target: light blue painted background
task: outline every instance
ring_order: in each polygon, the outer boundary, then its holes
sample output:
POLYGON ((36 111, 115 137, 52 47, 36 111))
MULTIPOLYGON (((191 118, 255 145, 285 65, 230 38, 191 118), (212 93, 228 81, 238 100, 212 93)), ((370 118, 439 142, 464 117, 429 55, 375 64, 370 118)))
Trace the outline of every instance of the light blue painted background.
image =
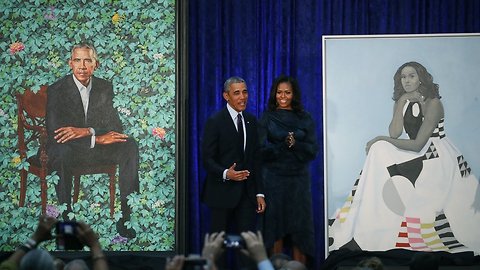
POLYGON ((325 87, 324 92, 326 163, 326 169, 328 218, 332 216, 337 208, 342 206, 362 167, 366 156, 365 145, 369 140, 378 135, 388 135, 388 128, 393 110, 393 76, 399 66, 408 61, 416 61, 424 65, 439 85, 445 112, 445 126, 446 134, 463 154, 476 176, 480 176, 480 145, 479 141, 480 121, 480 35, 442 35, 428 36, 400 36, 324 37, 325 68, 324 73, 325 87))

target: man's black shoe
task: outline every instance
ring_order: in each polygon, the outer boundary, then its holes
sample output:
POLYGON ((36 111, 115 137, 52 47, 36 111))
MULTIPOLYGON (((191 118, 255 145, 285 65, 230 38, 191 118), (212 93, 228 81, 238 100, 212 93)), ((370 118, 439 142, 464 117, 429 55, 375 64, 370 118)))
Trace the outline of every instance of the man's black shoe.
POLYGON ((122 218, 120 218, 119 221, 117 221, 116 225, 117 231, 120 235, 121 236, 127 238, 132 239, 136 237, 136 232, 131 227, 130 229, 125 226, 125 220, 122 218))

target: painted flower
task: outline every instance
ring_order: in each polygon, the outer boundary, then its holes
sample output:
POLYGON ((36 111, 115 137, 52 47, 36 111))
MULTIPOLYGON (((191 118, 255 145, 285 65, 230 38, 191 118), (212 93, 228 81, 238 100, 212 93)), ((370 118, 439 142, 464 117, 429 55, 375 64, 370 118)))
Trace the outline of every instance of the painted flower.
POLYGON ((17 157, 12 158, 11 163, 15 166, 19 165, 21 163, 21 159, 20 156, 15 156, 17 157))
POLYGON ((122 113, 128 116, 132 115, 131 114, 131 111, 127 108, 121 107, 123 108, 120 108, 118 109, 120 113, 122 113))
POLYGON ((112 22, 113 24, 117 24, 122 20, 123 20, 125 16, 123 15, 119 15, 116 11, 115 13, 112 17, 112 22))
POLYGON ((155 92, 151 89, 147 87, 141 87, 139 91, 139 95, 143 97, 149 97, 155 95, 155 92))
POLYGON ((153 127, 152 134, 152 135, 161 139, 164 139, 166 134, 166 133, 165 129, 158 127, 154 128, 153 127))
POLYGON ((50 217, 56 218, 58 217, 60 213, 58 209, 55 205, 50 205, 49 203, 46 207, 46 215, 50 217))
POLYGON ((45 13, 44 18, 48 20, 55 20, 56 18, 55 12, 53 11, 55 11, 55 7, 51 6, 50 6, 48 11, 45 13))
POLYGON ((153 206, 153 208, 159 208, 164 207, 165 203, 163 200, 159 200, 155 202, 153 206))
POLYGON ((23 43, 19 42, 15 42, 10 45, 10 54, 12 54, 12 55, 23 50, 25 47, 23 43))
MULTIPOLYGON (((144 119, 139 119, 138 122, 139 120, 142 129, 146 129, 148 128, 147 121, 144 119)), ((153 134, 153 131, 152 132, 153 134)))
POLYGON ((90 208, 99 208, 101 206, 100 203, 92 203, 90 206, 90 208))
POLYGON ((47 64, 52 67, 57 68, 61 65, 60 64, 56 62, 52 61, 48 61, 48 63, 47 64))
POLYGON ((156 60, 162 60, 164 57, 165 56, 161 53, 157 53, 153 55, 153 58, 156 60))
POLYGON ((123 237, 119 235, 117 236, 115 236, 111 241, 112 244, 123 244, 127 243, 128 239, 128 238, 123 237))

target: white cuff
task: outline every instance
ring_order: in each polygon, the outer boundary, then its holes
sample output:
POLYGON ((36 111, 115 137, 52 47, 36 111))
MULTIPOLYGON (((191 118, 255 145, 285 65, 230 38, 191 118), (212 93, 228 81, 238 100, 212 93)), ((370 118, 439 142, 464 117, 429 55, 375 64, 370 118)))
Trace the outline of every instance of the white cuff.
POLYGON ((27 247, 31 249, 36 248, 37 244, 37 242, 31 238, 30 238, 23 244, 27 247))
POLYGON ((90 148, 94 148, 95 144, 95 140, 96 136, 94 135, 91 136, 91 141, 90 148))
POLYGON ((269 261, 271 260, 266 259, 262 261, 257 264, 258 269, 261 270, 274 270, 274 268, 271 262, 269 261))
POLYGON ((223 179, 224 181, 229 180, 227 177, 227 173, 228 169, 225 169, 223 173, 223 179))

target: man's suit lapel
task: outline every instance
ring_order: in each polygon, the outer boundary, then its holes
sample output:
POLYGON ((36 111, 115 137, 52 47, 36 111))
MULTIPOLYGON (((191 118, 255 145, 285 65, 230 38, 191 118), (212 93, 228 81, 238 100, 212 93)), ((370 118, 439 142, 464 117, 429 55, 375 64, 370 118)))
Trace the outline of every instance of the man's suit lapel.
MULTIPOLYGON (((240 151, 241 151, 240 138, 235 124, 227 108, 225 107, 223 111, 223 116, 222 118, 223 124, 220 126, 226 128, 228 133, 227 136, 232 136, 230 137, 235 138, 232 142, 236 145, 225 145, 225 147, 234 147, 240 151)), ((245 157, 244 151, 240 152, 238 152, 238 154, 243 156, 244 159, 245 157)), ((248 134, 247 136, 247 146, 248 144, 248 134)), ((246 121, 245 118, 244 121, 246 121)), ((248 128, 247 131, 248 133, 248 128)))
POLYGON ((79 115, 79 117, 83 117, 84 119, 84 111, 82 102, 80 94, 76 85, 73 79, 73 75, 67 78, 67 84, 65 96, 67 100, 66 103, 71 104, 71 108, 75 113, 75 115, 79 115))
POLYGON ((98 90, 98 86, 97 84, 98 80, 93 76, 91 77, 92 83, 92 88, 90 92, 89 100, 89 104, 87 112, 87 120, 91 120, 91 116, 92 117, 94 116, 90 114, 96 107, 99 101, 102 100, 100 95, 101 93, 102 92, 98 90))
POLYGON ((236 127, 233 121, 227 108, 225 107, 223 110, 223 115, 222 119, 223 123, 222 126, 228 129, 228 132, 233 136, 237 136, 237 132, 236 127))

